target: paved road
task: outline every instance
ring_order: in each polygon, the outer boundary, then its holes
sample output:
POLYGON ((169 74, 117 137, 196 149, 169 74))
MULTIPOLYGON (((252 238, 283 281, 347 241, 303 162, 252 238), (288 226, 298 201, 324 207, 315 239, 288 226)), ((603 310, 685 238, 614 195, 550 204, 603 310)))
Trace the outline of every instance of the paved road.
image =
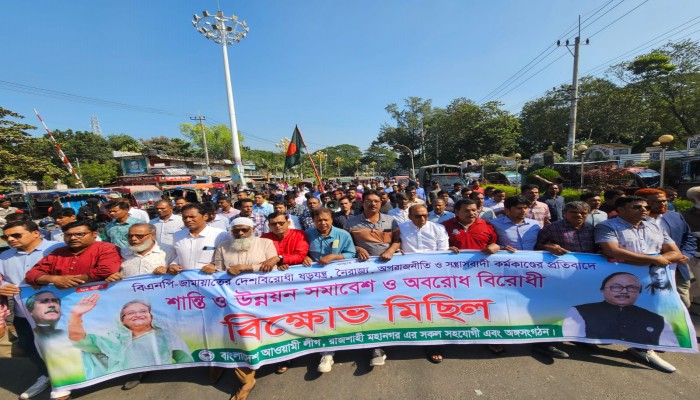
MULTIPOLYGON (((426 362, 422 349, 413 347, 387 347, 388 358, 386 366, 368 369, 369 351, 363 350, 341 352, 337 354, 333 372, 321 375, 315 371, 319 355, 311 355, 295 360, 293 367, 283 375, 275 375, 271 367, 263 367, 258 373, 258 384, 249 399, 321 400, 364 399, 567 399, 699 399, 700 395, 700 354, 667 353, 662 356, 677 367, 678 371, 672 374, 660 372, 639 363, 620 346, 604 346, 595 351, 569 344, 559 346, 572 355, 571 359, 554 361, 531 353, 528 346, 509 346, 506 356, 495 357, 482 346, 449 346, 445 352, 446 359, 440 366, 426 362)), ((208 385, 205 368, 189 368, 179 370, 150 373, 141 385, 130 391, 122 391, 123 378, 75 391, 73 396, 82 400, 131 399, 216 399, 227 400, 237 385, 232 373, 227 373, 216 386, 208 385)), ((17 398, 18 394, 32 383, 35 377, 30 365, 26 359, 0 359, 0 400, 17 398)), ((50 398, 46 391, 35 399, 44 400, 50 398)), ((694 317, 696 330, 700 330, 700 318, 694 317)))

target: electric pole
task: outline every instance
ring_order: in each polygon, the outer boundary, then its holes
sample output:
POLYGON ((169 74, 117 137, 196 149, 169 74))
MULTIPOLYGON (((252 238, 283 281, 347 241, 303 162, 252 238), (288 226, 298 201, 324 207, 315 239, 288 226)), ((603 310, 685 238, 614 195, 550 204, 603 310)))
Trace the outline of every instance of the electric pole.
POLYGON ((192 120, 199 120, 201 130, 202 134, 203 144, 205 155, 206 162, 206 166, 208 181, 212 181, 210 165, 206 135, 204 123, 203 121, 207 118, 199 114, 195 117, 188 117, 192 120))
MULTIPOLYGON (((579 52, 581 41, 580 37, 581 35, 580 17, 579 15, 578 29, 578 33, 574 40, 574 45, 570 44, 568 38, 564 44, 571 54, 569 47, 574 46, 574 51, 572 54, 574 58, 572 84, 570 90, 570 107, 569 126, 567 152, 567 161, 574 161, 575 152, 577 117, 578 89, 578 78, 579 52)), ((585 44, 589 45, 589 39, 586 39, 585 44)), ((558 39, 557 46, 562 45, 558 39)))

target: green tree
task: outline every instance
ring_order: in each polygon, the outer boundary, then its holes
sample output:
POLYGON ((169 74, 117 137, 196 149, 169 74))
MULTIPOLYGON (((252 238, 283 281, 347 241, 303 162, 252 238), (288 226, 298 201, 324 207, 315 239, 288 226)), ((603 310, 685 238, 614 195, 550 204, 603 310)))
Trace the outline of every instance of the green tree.
POLYGON ((37 148, 45 148, 44 140, 33 138, 25 131, 36 128, 34 126, 9 119, 21 119, 25 117, 6 109, 0 107, 0 190, 11 190, 10 182, 17 180, 32 180, 40 182, 46 175, 52 182, 56 179, 64 178, 67 174, 53 164, 47 153, 37 152, 37 148))
POLYGON ((169 138, 165 136, 161 136, 141 140, 144 149, 149 150, 164 151, 168 156, 187 157, 194 157, 197 151, 192 148, 192 143, 186 140, 179 138, 169 138))
POLYGON ((428 160, 434 162, 439 152, 440 163, 456 164, 468 159, 478 159, 487 153, 508 154, 514 152, 517 148, 517 142, 520 136, 520 125, 517 117, 502 109, 499 102, 490 102, 480 105, 470 100, 463 98, 454 99, 446 109, 436 109, 429 120, 428 133, 431 139, 427 142, 428 160))
MULTIPOLYGON (((205 130, 208 150, 210 159, 232 159, 233 155, 232 144, 232 138, 230 128, 223 124, 217 124, 219 125, 205 126, 205 130)), ((204 157, 204 149, 201 129, 199 124, 184 123, 180 125, 180 132, 198 149, 197 156, 204 157)), ((241 147, 244 142, 240 132, 238 132, 241 147)))
MULTIPOLYGON (((393 151, 384 147, 376 145, 371 145, 363 154, 360 160, 364 165, 368 165, 372 162, 377 162, 375 169, 376 172, 388 172, 396 168, 397 154, 393 151)), ((335 158, 328 160, 331 161, 335 159, 335 158)))
POLYGON ((131 136, 127 134, 111 134, 106 137, 111 149, 115 151, 136 152, 141 152, 143 149, 143 144, 139 141, 131 136))
MULTIPOLYGON (((66 155, 73 163, 89 161, 97 161, 104 162, 113 159, 112 150, 109 141, 100 135, 85 131, 73 131, 69 129, 64 131, 60 130, 53 131, 53 136, 60 145, 66 155)), ((57 160, 57 165, 61 165, 59 160, 57 160)))
POLYGON ((106 162, 88 161, 82 163, 80 168, 81 176, 86 187, 96 187, 102 184, 108 184, 118 177, 118 162, 113 159, 106 162))
MULTIPOLYGON (((386 123, 381 126, 379 135, 372 145, 385 145, 392 148, 398 145, 405 146, 413 151, 415 160, 425 162, 426 158, 426 145, 428 140, 425 125, 426 121, 432 114, 433 110, 431 104, 431 100, 424 100, 418 97, 410 97, 404 100, 404 109, 399 109, 396 103, 389 104, 385 109, 390 115, 395 122, 397 126, 392 126, 386 123)), ((410 157, 404 154, 400 159, 402 164, 406 167, 410 167, 410 157)))
POLYGON ((646 102, 650 103, 655 110, 655 119, 662 131, 657 134, 673 133, 681 137, 675 143, 684 143, 684 139, 700 133, 700 43, 689 40, 678 42, 670 43, 647 54, 637 57, 633 61, 624 62, 612 67, 611 71, 619 79, 638 90, 646 102))

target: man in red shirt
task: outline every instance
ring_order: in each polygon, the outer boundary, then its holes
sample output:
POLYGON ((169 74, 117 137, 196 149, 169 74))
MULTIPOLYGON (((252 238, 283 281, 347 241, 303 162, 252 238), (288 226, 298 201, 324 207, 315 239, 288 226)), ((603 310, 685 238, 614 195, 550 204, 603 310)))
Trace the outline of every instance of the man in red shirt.
POLYGON ((479 213, 475 202, 470 199, 461 199, 455 205, 455 217, 442 222, 448 232, 450 249, 457 253, 461 250, 477 250, 481 251, 485 254, 494 254, 501 248, 497 243, 497 236, 493 227, 486 221, 478 217, 479 213))
POLYGON ((304 231, 289 228, 289 221, 286 217, 286 213, 274 212, 267 217, 270 232, 264 234, 260 237, 272 240, 277 252, 279 260, 276 264, 270 260, 264 261, 261 267, 261 272, 269 272, 276 266, 281 270, 286 270, 291 265, 301 264, 304 259, 307 255, 309 247, 304 231))
MULTIPOLYGON (((294 265, 301 264, 308 254, 309 246, 305 232, 297 229, 290 229, 290 223, 285 212, 278 212, 276 211, 267 216, 270 232, 263 234, 261 238, 271 239, 277 251, 279 260, 275 263, 275 260, 267 260, 261 264, 260 272, 271 272, 276 265, 278 270, 284 271, 288 269, 290 265, 294 265)), ((280 374, 286 372, 291 364, 290 360, 277 364, 277 373, 280 374)))
POLYGON ((77 286, 86 282, 103 280, 120 269, 122 259, 116 246, 106 242, 97 242, 97 228, 93 220, 81 220, 70 223, 63 227, 64 237, 67 246, 56 250, 43 258, 26 273, 25 280, 28 285, 41 285, 54 284, 59 290, 77 286))
MULTIPOLYGON (((455 217, 442 222, 448 233, 450 249, 457 254, 462 250, 478 250, 487 255, 494 254, 500 250, 500 246, 497 243, 497 235, 492 225, 479 217, 479 211, 475 202, 470 199, 461 199, 455 203, 454 207, 455 217)), ((487 345, 488 349, 493 353, 497 355, 505 351, 502 345, 487 345)))

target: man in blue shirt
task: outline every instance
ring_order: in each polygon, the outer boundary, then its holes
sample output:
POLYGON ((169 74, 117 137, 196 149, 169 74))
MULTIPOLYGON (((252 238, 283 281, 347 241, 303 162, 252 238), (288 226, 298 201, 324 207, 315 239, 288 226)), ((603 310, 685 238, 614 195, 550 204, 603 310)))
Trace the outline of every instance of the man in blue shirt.
MULTIPOLYGON (((25 273, 55 249, 65 246, 65 243, 50 241, 42 239, 37 224, 31 221, 16 221, 5 224, 3 237, 12 248, 0 254, 0 275, 2 275, 2 286, 0 286, 0 296, 11 299, 20 292, 18 286, 25 283, 25 273)), ((34 342, 34 333, 25 315, 19 307, 14 307, 14 326, 18 335, 19 346, 37 367, 41 374, 36 383, 22 393, 22 398, 30 398, 42 392, 50 386, 48 375, 45 364, 36 349, 34 342)))
POLYGON ((129 247, 128 246, 127 234, 131 225, 143 222, 142 220, 128 216, 130 205, 128 201, 120 198, 111 201, 105 206, 113 220, 108 223, 105 228, 105 232, 109 242, 115 245, 121 249, 129 247))
POLYGON ((273 205, 267 202, 263 194, 264 193, 256 193, 254 197, 254 202, 253 211, 262 214, 265 218, 274 211, 273 205))
MULTIPOLYGON (((319 265, 324 266, 336 260, 354 258, 356 253, 351 235, 346 231, 333 226, 333 214, 332 210, 325 208, 319 208, 312 211, 312 216, 315 227, 306 230, 307 239, 309 243, 309 251, 307 256, 303 262, 303 266, 309 266, 316 261, 319 265)), ((317 371, 323 373, 330 372, 334 362, 333 357, 335 352, 322 352, 320 361, 317 371)))
POLYGON ((513 252, 517 250, 534 250, 537 240, 538 234, 541 228, 538 222, 533 219, 526 218, 530 203, 528 199, 522 196, 513 196, 505 199, 504 206, 505 215, 490 221, 496 231, 498 238, 498 243, 502 249, 513 252))
MULTIPOLYGON (((504 204, 504 209, 505 215, 490 221, 494 228, 497 234, 497 242, 501 248, 510 252, 514 252, 518 250, 534 250, 537 243, 537 238, 541 229, 539 224, 536 220, 525 218, 529 210, 530 201, 526 198, 522 196, 513 196, 505 199, 504 204)), ((533 345, 532 349, 537 352, 553 358, 568 358, 569 354, 555 347, 553 343, 537 343, 533 345)))

